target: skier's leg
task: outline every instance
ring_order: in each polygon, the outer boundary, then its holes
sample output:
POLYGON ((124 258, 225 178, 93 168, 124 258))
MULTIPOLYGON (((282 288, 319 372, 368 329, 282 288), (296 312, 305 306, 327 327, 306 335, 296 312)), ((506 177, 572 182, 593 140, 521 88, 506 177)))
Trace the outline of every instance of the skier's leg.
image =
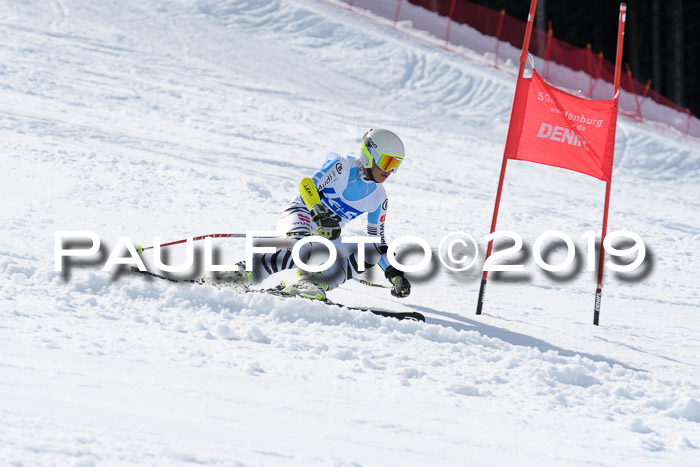
MULTIPOLYGON (((292 255, 292 248, 288 248, 271 253, 253 255, 253 262, 252 266, 253 272, 253 283, 259 283, 268 277, 281 271, 296 267, 292 255)), ((311 256, 312 244, 306 244, 299 248, 299 257, 306 264, 311 256)), ((300 239, 292 239, 297 241, 300 239)))
MULTIPOLYGON (((219 286, 244 291, 248 289, 251 285, 259 283, 271 275, 294 266, 291 247, 287 249, 282 249, 272 253, 253 255, 252 271, 248 271, 245 261, 241 261, 236 264, 237 270, 222 272, 215 283, 219 286)), ((293 242, 309 235, 309 231, 316 226, 311 220, 310 213, 301 200, 293 200, 282 213, 279 217, 276 230, 287 234, 287 238, 293 242)), ((306 262, 311 257, 311 245, 305 245, 299 250, 300 258, 306 262)))
MULTIPOLYGON (((328 286, 328 290, 334 289, 351 278, 361 274, 365 271, 378 263, 382 254, 381 246, 377 244, 368 244, 360 245, 352 243, 344 243, 336 246, 338 253, 338 258, 334 264, 328 269, 322 272, 328 286), (358 247, 364 251, 364 269, 360 272, 358 247)), ((337 242, 340 243, 340 238, 337 242)))
POLYGON ((286 233, 288 237, 298 239, 310 235, 310 231, 318 227, 311 219, 310 212, 304 203, 299 199, 293 199, 282 213, 278 220, 276 230, 286 233))
MULTIPOLYGON (((278 219, 276 231, 285 233, 288 239, 295 243, 302 238, 310 235, 310 230, 317 227, 312 220, 308 209, 301 201, 295 199, 285 209, 278 219)), ((295 266, 292 256, 292 247, 271 253, 267 253, 253 256, 252 270, 253 268, 252 283, 258 283, 270 276, 283 270, 290 269, 295 266)), ((299 248, 299 257, 306 263, 311 257, 312 245, 308 244, 299 248)))
POLYGON ((342 243, 339 239, 333 242, 338 253, 338 258, 330 268, 320 273, 308 273, 300 274, 300 280, 284 289, 283 292, 293 295, 301 295, 305 297, 324 300, 326 291, 333 289, 346 281, 378 263, 381 257, 382 251, 380 246, 376 244, 366 244, 359 246, 355 244, 342 243), (359 261, 359 247, 364 253, 364 270, 360 272, 359 261))

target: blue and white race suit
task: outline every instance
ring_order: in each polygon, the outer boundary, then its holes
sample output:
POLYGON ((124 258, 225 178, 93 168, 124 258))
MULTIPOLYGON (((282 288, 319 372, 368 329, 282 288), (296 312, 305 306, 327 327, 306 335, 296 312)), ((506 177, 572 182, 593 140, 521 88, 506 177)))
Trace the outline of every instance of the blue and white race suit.
MULTIPOLYGON (((318 190, 322 203, 338 216, 341 227, 345 226, 348 222, 367 213, 367 236, 380 238, 380 242, 375 244, 367 244, 364 248, 365 263, 363 268, 358 267, 358 245, 354 243, 342 243, 341 237, 333 241, 338 254, 337 262, 323 274, 331 289, 377 263, 383 270, 389 266, 387 257, 384 226, 388 204, 388 200, 384 187, 365 176, 360 161, 353 157, 329 153, 324 164, 312 177, 318 190)), ((280 217, 277 226, 277 231, 285 232, 292 238, 299 239, 318 227, 313 221, 309 210, 302 200, 300 194, 295 196, 280 217)), ((290 250, 281 250, 274 253, 262 255, 258 258, 264 272, 264 277, 294 266, 291 256, 290 250)), ((305 261, 311 252, 307 251, 300 255, 305 261)))

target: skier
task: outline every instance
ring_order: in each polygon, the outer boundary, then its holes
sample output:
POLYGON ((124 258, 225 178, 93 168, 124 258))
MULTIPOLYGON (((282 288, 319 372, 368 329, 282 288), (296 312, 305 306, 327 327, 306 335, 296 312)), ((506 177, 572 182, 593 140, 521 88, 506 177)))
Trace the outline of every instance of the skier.
MULTIPOLYGON (((300 280, 282 290, 287 294, 322 300, 326 298, 326 291, 331 290, 361 272, 358 266, 358 248, 364 248, 365 269, 377 264, 384 270, 385 276, 393 286, 391 292, 396 298, 409 296, 411 285, 402 272, 389 264, 384 232, 384 225, 388 204, 388 200, 383 184, 392 172, 396 172, 404 158, 404 146, 399 137, 393 132, 383 129, 372 129, 363 135, 360 159, 350 156, 340 156, 334 152, 329 153, 323 166, 312 177, 303 179, 300 184, 299 191, 281 215, 277 224, 277 231, 286 232, 289 237, 296 241, 314 233, 332 241, 338 253, 338 258, 332 266, 325 271, 312 273, 299 270, 297 274, 300 280), (380 243, 368 243, 363 246, 353 243, 342 243, 340 237, 343 225, 367 212, 367 234, 372 237, 380 237, 380 243)), ((242 291, 275 273, 295 267, 291 248, 253 256, 252 271, 247 271, 245 262, 237 263, 238 270, 220 273, 219 285, 242 291)), ((299 257, 306 263, 311 256, 312 244, 308 243, 299 248, 299 257)))

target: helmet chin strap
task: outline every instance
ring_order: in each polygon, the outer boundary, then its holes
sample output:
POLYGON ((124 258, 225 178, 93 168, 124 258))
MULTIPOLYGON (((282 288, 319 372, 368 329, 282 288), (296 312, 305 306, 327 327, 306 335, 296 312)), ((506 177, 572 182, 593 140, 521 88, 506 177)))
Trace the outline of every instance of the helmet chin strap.
MULTIPOLYGON (((376 182, 372 173, 372 169, 371 168, 369 169, 363 167, 363 173, 365 178, 371 181, 376 182)), ((374 162, 372 166, 373 168, 374 164, 374 162)))

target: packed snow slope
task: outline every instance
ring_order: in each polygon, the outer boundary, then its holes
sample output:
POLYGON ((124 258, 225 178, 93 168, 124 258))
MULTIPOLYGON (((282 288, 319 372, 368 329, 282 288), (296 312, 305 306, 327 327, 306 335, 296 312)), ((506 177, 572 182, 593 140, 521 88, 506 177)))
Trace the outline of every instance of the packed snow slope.
MULTIPOLYGON (((700 465, 700 274, 697 270, 700 246, 700 152, 697 141, 623 118, 619 119, 608 231, 633 230, 646 241, 648 257, 637 274, 606 273, 600 327, 591 326, 596 277, 586 269, 585 231, 600 233, 605 184, 573 172, 521 162, 508 164, 498 227, 520 233, 527 248, 509 259, 525 264, 525 272, 490 276, 483 316, 474 313, 515 79, 511 74, 471 62, 320 0, 186 0, 178 1, 1 0, 0 5, 0 195, 0 463, 7 465, 506 465, 700 465), (311 175, 330 151, 357 156, 361 135, 371 127, 391 128, 403 138, 408 152, 402 169, 385 183, 390 199, 386 237, 419 236, 436 248, 447 233, 463 230, 478 239, 481 260, 467 273, 451 273, 439 263, 412 275, 413 293, 404 300, 352 280, 328 294, 335 302, 424 313, 428 323, 403 322, 299 299, 284 299, 100 270, 120 236, 144 245, 204 234, 270 230, 303 176, 311 175), (579 268, 548 276, 531 259, 534 240, 548 230, 564 230, 576 241, 579 268), (102 254, 54 272, 54 231, 91 230, 102 239, 102 254)), ((214 243, 227 263, 244 259, 244 241, 232 238, 214 243)), ((168 250, 174 265, 185 254, 182 246, 168 250)), ((347 234, 363 234, 363 220, 347 227, 347 234)), ((562 261, 564 250, 554 249, 549 262, 562 261)), ((381 272, 369 271, 370 280, 384 282, 381 272)))

